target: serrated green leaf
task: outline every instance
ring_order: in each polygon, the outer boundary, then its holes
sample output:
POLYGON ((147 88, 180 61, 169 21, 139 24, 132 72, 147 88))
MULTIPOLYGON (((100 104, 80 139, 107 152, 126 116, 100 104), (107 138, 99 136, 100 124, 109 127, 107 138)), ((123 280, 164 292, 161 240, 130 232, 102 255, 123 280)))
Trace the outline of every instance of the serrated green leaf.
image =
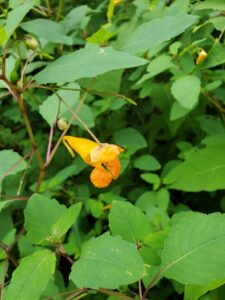
POLYGON ((131 35, 126 42, 122 49, 122 50, 127 51, 133 53, 143 52, 147 50, 151 49, 168 40, 169 40, 183 32, 197 20, 197 16, 190 15, 184 14, 178 14, 174 16, 167 16, 160 19, 155 19, 149 22, 144 23, 139 26, 131 35))
POLYGON ((4 300, 9 300, 16 299, 21 300, 28 299, 39 300, 42 293, 45 289, 51 276, 54 273, 55 269, 56 258, 54 253, 48 250, 42 250, 36 252, 30 256, 22 259, 20 265, 16 269, 13 274, 11 282, 4 296, 4 300))
POLYGON ((168 181, 168 188, 172 189, 195 192, 200 191, 213 191, 225 188, 225 183, 224 179, 225 175, 225 163, 224 148, 224 144, 221 145, 208 147, 204 149, 200 149, 190 154, 187 159, 169 172, 163 181, 166 184, 168 181))
POLYGON ((198 102, 199 95, 201 86, 201 82, 199 78, 193 75, 187 75, 178 79, 172 84, 171 91, 173 95, 180 105, 181 106, 186 109, 192 109, 198 102))
POLYGON ((172 228, 164 244, 164 248, 162 252, 162 267, 164 270, 164 276, 168 278, 173 279, 181 283, 186 284, 208 285, 216 281, 225 279, 225 261, 224 257, 225 239, 225 215, 218 213, 207 215, 197 213, 194 215, 189 215, 188 218, 184 218, 176 225, 172 228))
POLYGON ((89 47, 84 48, 67 55, 62 56, 54 62, 48 65, 44 70, 37 74, 34 78, 36 80, 40 83, 61 83, 70 82, 82 78, 91 78, 96 76, 113 70, 136 67, 147 63, 147 61, 143 59, 124 52, 117 51, 110 47, 102 48, 98 46, 94 45, 89 45, 89 47))
POLYGON ((122 285, 126 285, 137 281, 145 275, 144 265, 142 260, 135 245, 126 241, 123 241, 120 237, 116 236, 112 237, 107 233, 97 238, 93 238, 86 243, 83 248, 80 259, 73 265, 70 278, 79 288, 84 287, 97 289, 98 288, 106 288, 115 289, 122 285))
POLYGON ((148 222, 145 216, 138 207, 133 206, 131 203, 127 202, 117 201, 113 201, 109 216, 109 226, 113 235, 120 235, 124 239, 131 242, 136 243, 142 241, 149 232, 149 227, 148 222))

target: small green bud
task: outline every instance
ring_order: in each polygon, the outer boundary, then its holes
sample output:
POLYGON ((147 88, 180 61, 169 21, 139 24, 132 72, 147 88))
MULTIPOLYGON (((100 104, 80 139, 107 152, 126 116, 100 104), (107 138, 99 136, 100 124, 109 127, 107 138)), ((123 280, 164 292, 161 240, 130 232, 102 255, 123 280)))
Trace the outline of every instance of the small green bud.
POLYGON ((69 126, 65 118, 60 118, 59 120, 58 118, 57 125, 60 131, 61 130, 62 131, 68 128, 69 126))
POLYGON ((38 41, 35 37, 27 35, 25 35, 24 38, 25 43, 28 49, 36 50, 37 49, 39 45, 38 41))

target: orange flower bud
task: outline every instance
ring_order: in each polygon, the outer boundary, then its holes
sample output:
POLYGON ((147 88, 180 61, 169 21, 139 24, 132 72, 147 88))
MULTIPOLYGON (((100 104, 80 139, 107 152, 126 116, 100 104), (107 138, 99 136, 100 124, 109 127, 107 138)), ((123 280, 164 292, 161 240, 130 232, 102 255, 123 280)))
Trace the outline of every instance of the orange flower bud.
POLYGON ((206 59, 207 55, 206 51, 203 49, 202 49, 199 54, 196 60, 196 64, 198 64, 202 62, 206 59))

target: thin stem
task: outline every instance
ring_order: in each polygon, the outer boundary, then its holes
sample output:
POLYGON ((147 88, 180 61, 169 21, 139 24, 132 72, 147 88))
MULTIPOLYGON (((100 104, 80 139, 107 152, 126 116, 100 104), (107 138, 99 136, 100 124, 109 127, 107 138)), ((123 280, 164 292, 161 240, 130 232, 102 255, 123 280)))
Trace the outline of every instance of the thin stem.
POLYGON ((57 92, 54 92, 60 99, 72 114, 82 125, 95 141, 99 144, 101 144, 97 137, 94 134, 89 128, 85 122, 79 117, 77 113, 73 111, 73 110, 64 100, 57 92))
POLYGON ((138 286, 139 296, 140 300, 143 300, 142 293, 142 284, 140 279, 138 282, 138 286))
POLYGON ((32 150, 31 154, 28 161, 26 168, 20 181, 19 187, 17 193, 18 197, 20 195, 23 183, 29 167, 33 158, 34 150, 32 150))
POLYGON ((12 242, 8 248, 8 252, 12 251, 12 250, 22 235, 24 235, 26 231, 23 227, 18 233, 15 238, 13 242, 12 242))
MULTIPOLYGON (((54 156, 58 148, 61 143, 63 138, 66 134, 74 120, 75 120, 76 116, 76 115, 73 115, 70 120, 68 126, 62 133, 56 144, 53 149, 49 157, 49 159, 46 163, 45 166, 47 167, 50 163, 54 156)), ((76 114, 78 113, 82 106, 88 95, 88 92, 86 91, 81 99, 79 104, 75 111, 76 114)))
POLYGON ((69 300, 74 298, 75 297, 80 295, 88 291, 88 289, 87 288, 83 288, 79 290, 75 293, 74 293, 66 298, 65 299, 65 300, 69 300))
POLYGON ((15 257, 9 253, 9 249, 7 245, 1 241, 0 242, 0 246, 5 252, 7 256, 8 260, 10 260, 15 267, 19 266, 18 265, 18 263, 15 257))
POLYGON ((33 55, 34 57, 37 53, 35 50, 27 59, 22 70, 21 75, 21 83, 20 85, 22 90, 24 86, 23 87, 24 82, 25 72, 28 64, 29 64, 32 57, 33 55))
POLYGON ((5 262, 5 263, 2 276, 2 280, 0 290, 0 300, 3 300, 3 292, 5 284, 5 280, 9 265, 8 258, 5 262))
POLYGON ((54 131, 54 127, 52 125, 50 128, 49 139, 47 151, 46 158, 46 162, 48 161, 50 156, 52 143, 53 135, 54 131))
POLYGON ((51 9, 50 0, 45 0, 47 8, 47 12, 49 19, 51 16, 51 9))
POLYGON ((39 175, 36 188, 35 189, 35 193, 38 193, 40 189, 42 183, 45 173, 45 171, 46 167, 44 166, 42 170, 41 168, 39 175))
POLYGON ((133 298, 131 298, 125 295, 118 292, 116 292, 112 290, 105 289, 99 288, 101 289, 96 290, 104 294, 117 297, 118 298, 124 300, 133 300, 133 298))
POLYGON ((30 123, 25 106, 24 107, 23 97, 21 93, 18 98, 18 102, 20 110, 22 114, 27 131, 32 145, 33 149, 35 149, 35 153, 39 163, 40 169, 43 169, 44 167, 44 163, 42 159, 41 155, 38 149, 36 141, 30 123))
POLYGON ((164 269, 162 269, 155 275, 146 288, 142 296, 142 300, 145 300, 147 295, 149 291, 155 283, 159 277, 167 268, 166 266, 164 269))
POLYGON ((5 48, 3 49, 2 62, 2 76, 5 77, 6 75, 6 60, 7 50, 8 52, 7 48, 5 48))
POLYGON ((59 21, 61 16, 62 6, 63 8, 63 3, 64 1, 63 0, 59 0, 58 8, 56 17, 56 21, 59 21))

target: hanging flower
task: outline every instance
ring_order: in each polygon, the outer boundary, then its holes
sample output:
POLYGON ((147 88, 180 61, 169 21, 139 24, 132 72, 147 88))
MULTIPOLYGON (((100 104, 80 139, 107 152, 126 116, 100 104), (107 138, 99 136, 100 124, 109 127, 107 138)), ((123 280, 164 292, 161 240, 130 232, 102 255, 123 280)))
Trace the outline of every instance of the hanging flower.
POLYGON ((116 145, 104 143, 98 143, 88 139, 75 137, 71 136, 63 136, 63 142, 72 156, 75 156, 74 151, 78 153, 85 163, 86 163, 94 168, 90 175, 90 179, 94 186, 98 188, 103 188, 108 187, 112 180, 116 180, 119 176, 121 167, 120 162, 118 158, 119 154, 125 150, 116 145))

